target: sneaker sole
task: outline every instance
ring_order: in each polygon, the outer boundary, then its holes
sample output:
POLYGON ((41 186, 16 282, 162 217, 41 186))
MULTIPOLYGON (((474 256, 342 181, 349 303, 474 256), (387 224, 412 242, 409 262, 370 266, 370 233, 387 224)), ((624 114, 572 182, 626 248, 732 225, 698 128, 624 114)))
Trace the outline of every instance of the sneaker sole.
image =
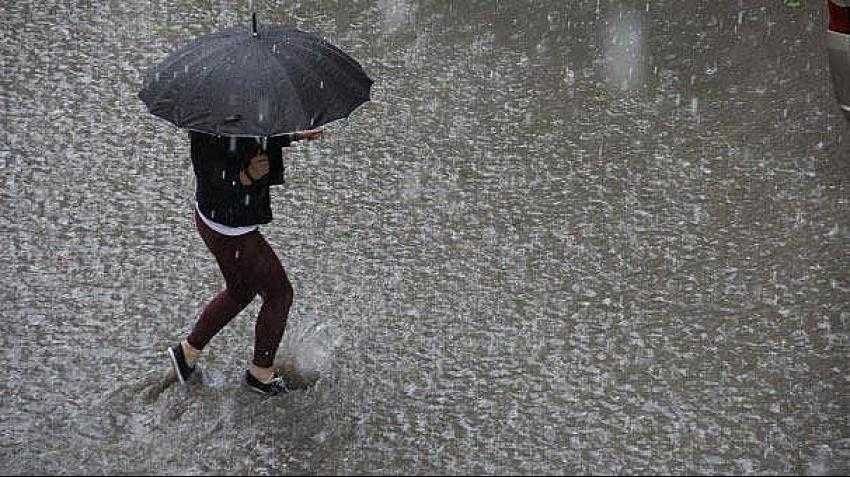
POLYGON ((186 383, 179 369, 179 366, 176 359, 173 349, 169 347, 168 352, 176 375, 179 381, 183 385, 187 384, 186 383))
POLYGON ((243 387, 247 388, 251 391, 259 395, 271 397, 280 396, 288 393, 288 391, 275 394, 264 391, 249 384, 247 382, 244 378, 242 382, 243 387))

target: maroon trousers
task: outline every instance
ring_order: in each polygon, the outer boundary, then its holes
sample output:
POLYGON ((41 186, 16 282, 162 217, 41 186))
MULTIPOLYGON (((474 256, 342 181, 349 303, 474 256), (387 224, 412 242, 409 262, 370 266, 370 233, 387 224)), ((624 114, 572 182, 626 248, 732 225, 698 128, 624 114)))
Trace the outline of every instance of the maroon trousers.
POLYGON ((203 221, 195 210, 195 223, 202 239, 217 261, 226 285, 204 308, 187 340, 192 347, 201 351, 217 333, 260 294, 263 301, 255 327, 255 342, 253 362, 258 367, 271 367, 284 332, 288 315, 293 299, 292 286, 279 259, 269 244, 258 230, 240 236, 228 236, 211 229, 203 221))

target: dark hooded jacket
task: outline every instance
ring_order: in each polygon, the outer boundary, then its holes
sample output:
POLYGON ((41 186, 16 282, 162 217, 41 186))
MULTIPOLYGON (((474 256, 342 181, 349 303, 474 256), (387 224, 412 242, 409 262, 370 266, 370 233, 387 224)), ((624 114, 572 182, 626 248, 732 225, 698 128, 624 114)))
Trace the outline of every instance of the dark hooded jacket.
POLYGON ((241 170, 247 170, 250 160, 262 147, 262 139, 219 136, 190 131, 191 156, 196 179, 196 198, 198 207, 205 217, 220 224, 232 227, 238 227, 269 223, 273 219, 270 204, 269 186, 284 184, 284 170, 282 158, 282 148, 290 146, 292 139, 291 134, 267 138, 266 149, 269 159, 269 173, 248 186, 242 184, 239 178, 241 170))

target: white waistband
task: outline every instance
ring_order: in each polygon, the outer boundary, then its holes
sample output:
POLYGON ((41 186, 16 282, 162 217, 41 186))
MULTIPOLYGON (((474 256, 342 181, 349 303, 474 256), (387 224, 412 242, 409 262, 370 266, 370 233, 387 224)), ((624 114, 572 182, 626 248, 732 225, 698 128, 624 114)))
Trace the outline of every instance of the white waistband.
POLYGON ((196 209, 199 215, 206 225, 212 229, 224 235, 233 236, 242 235, 253 231, 257 229, 257 225, 238 227, 231 227, 217 223, 209 219, 201 212, 196 200, 196 209))

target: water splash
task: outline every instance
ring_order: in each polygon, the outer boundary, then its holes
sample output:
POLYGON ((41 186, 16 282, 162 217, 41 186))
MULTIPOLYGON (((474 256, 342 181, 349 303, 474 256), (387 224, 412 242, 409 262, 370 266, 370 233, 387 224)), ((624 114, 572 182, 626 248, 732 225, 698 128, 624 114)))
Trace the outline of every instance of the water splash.
POLYGON ((314 316, 290 321, 279 353, 275 365, 308 384, 315 383, 322 375, 326 373, 331 364, 334 351, 344 338, 331 321, 323 321, 314 316))

